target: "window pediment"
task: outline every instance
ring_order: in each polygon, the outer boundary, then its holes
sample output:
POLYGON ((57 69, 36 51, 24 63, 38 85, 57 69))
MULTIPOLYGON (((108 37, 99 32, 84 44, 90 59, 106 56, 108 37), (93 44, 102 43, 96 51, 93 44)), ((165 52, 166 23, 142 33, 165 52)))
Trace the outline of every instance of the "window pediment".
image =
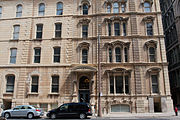
POLYGON ((148 17, 145 17, 141 20, 144 22, 153 22, 155 18, 156 17, 150 16, 146 16, 148 17))
POLYGON ((83 4, 87 4, 89 9, 91 6, 91 0, 81 0, 79 7, 82 8, 83 4))
POLYGON ((149 68, 147 71, 147 73, 156 72, 160 72, 161 70, 161 68, 157 67, 151 67, 153 68, 149 68))
POLYGON ((141 0, 141 4, 145 4, 143 3, 148 2, 152 5, 153 4, 153 0, 141 0))
POLYGON ((83 19, 79 20, 79 23, 77 24, 89 24, 91 20, 89 19, 83 19))
POLYGON ((82 42, 78 44, 78 48, 85 48, 89 49, 90 43, 88 42, 82 42))
POLYGON ((82 72, 80 71, 85 72, 85 71, 92 72, 96 72, 97 71, 96 68, 88 66, 80 65, 82 66, 77 66, 72 69, 72 72, 82 72))
POLYGON ((152 46, 156 47, 157 45, 157 41, 153 40, 151 40, 146 42, 145 43, 146 48, 147 47, 152 46))
POLYGON ((106 47, 111 46, 109 47, 114 47, 118 45, 124 46, 128 46, 129 48, 130 42, 116 41, 108 43, 106 43, 103 45, 106 47))
POLYGON ((123 73, 121 72, 129 73, 133 70, 130 69, 120 68, 115 68, 113 69, 104 71, 107 73, 116 73, 118 72, 123 73))

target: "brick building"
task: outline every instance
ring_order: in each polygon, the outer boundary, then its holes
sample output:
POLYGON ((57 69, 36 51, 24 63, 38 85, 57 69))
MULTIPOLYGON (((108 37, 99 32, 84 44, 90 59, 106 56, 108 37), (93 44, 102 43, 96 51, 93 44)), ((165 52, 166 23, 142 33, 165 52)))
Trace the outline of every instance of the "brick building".
POLYGON ((167 54, 167 59, 169 63, 169 72, 170 86, 174 105, 179 105, 180 107, 180 1, 178 0, 160 0, 160 2, 162 13, 162 18, 164 30, 165 39, 165 43, 167 54))
POLYGON ((122 112, 140 113, 149 112, 171 112, 173 108, 170 92, 168 73, 168 67, 165 48, 159 0, 0 0, 0 81, 0 104, 6 109, 22 104, 27 104, 36 105, 42 108, 46 111, 67 102, 89 102, 93 107, 97 114, 98 97, 99 93, 98 88, 97 45, 98 34, 100 37, 100 46, 101 76, 101 105, 103 114, 109 113, 122 112))

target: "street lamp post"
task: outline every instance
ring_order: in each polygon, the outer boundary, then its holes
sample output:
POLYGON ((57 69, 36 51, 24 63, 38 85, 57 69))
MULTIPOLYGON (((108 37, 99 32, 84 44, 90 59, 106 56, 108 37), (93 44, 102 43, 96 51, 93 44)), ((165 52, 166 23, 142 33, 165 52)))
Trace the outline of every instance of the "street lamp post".
POLYGON ((99 23, 98 28, 98 116, 101 117, 102 117, 101 108, 101 70, 100 57, 100 35, 99 30, 101 25, 99 23))

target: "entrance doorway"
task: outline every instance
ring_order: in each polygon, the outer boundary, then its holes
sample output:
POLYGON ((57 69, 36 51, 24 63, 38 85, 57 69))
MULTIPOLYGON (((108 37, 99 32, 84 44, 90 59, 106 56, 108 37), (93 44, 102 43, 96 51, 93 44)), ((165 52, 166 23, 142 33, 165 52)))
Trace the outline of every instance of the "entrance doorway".
POLYGON ((3 110, 11 109, 12 102, 13 101, 9 100, 4 99, 3 102, 3 110))
POLYGON ((90 83, 89 85, 90 81, 87 77, 84 76, 80 78, 79 83, 79 102, 84 102, 89 103, 90 101, 90 92, 89 87, 90 83))

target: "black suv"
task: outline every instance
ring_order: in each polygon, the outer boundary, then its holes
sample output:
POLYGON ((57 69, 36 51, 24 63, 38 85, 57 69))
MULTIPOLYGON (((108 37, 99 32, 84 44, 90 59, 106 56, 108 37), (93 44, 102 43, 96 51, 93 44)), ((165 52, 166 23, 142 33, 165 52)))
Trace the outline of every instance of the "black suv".
POLYGON ((55 109, 48 111, 47 116, 48 117, 52 119, 58 118, 60 117, 64 117, 62 118, 66 117, 70 118, 79 117, 80 119, 84 119, 88 117, 86 116, 92 116, 92 112, 90 104, 86 103, 66 103, 55 109))

